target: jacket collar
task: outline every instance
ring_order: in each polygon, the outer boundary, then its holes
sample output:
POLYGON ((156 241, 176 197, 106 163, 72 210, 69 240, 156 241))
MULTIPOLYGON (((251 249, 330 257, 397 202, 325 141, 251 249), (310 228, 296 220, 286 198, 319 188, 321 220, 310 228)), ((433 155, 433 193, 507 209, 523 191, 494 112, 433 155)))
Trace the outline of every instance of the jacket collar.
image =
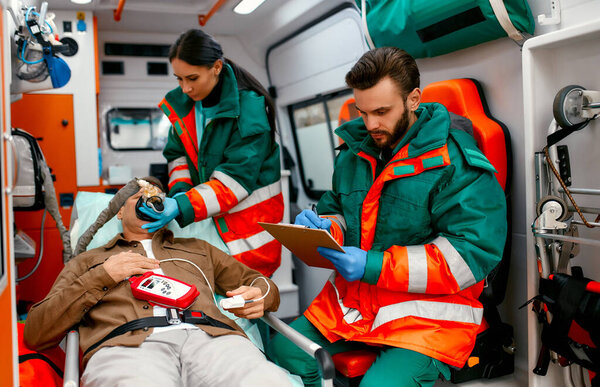
MULTIPOLYGON (((239 93, 235 76, 233 70, 229 64, 224 64, 223 69, 223 80, 221 84, 222 89, 219 103, 213 107, 216 115, 212 118, 237 117, 240 115, 239 93)), ((170 104, 180 118, 186 117, 194 107, 195 102, 182 91, 181 86, 169 91, 165 97, 166 101, 170 104)))
MULTIPOLYGON (((418 118, 416 122, 412 125, 396 147, 393 152, 394 155, 408 143, 408 158, 416 157, 433 149, 436 149, 446 144, 449 132, 450 122, 449 114, 445 107, 438 103, 422 103, 416 111, 418 118)), ((378 157, 380 151, 366 129, 362 118, 358 118, 344 124, 335 130, 336 134, 341 137, 354 154, 364 152, 374 157, 378 157)))
MULTIPOLYGON (((153 234, 152 240, 158 239, 169 244, 173 244, 174 240, 174 236, 172 231, 163 228, 153 234)), ((132 241, 125 238, 121 232, 112 239, 106 244, 102 247, 106 250, 109 250, 117 244, 127 244, 132 241)))

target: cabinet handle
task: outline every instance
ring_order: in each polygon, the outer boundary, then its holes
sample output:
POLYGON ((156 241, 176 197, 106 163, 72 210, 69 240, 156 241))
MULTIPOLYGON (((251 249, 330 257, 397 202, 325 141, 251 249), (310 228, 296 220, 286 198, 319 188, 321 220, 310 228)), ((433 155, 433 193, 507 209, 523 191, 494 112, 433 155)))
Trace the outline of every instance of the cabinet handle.
POLYGON ((5 140, 11 145, 11 151, 13 158, 14 162, 13 179, 11 187, 7 187, 5 191, 7 195, 12 195, 13 191, 16 186, 18 179, 18 170, 19 172, 18 164, 18 160, 16 146, 14 142, 14 138, 11 133, 5 132, 3 136, 5 140))

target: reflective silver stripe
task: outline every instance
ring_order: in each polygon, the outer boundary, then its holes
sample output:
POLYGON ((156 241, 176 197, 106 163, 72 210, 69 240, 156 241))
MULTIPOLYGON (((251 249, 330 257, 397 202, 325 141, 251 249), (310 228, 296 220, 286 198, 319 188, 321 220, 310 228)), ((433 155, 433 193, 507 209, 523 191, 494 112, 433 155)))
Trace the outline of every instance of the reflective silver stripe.
POLYGON ((173 170, 176 167, 181 165, 185 165, 187 169, 187 164, 186 157, 184 156, 177 158, 168 163, 168 168, 169 172, 173 170))
POLYGON ((231 255, 235 255, 239 254, 259 248, 268 243, 274 240, 274 237, 266 231, 262 231, 245 239, 240 239, 231 241, 226 243, 231 255))
POLYGON ((235 179, 228 175, 220 171, 214 171, 210 178, 218 180, 231 190, 237 199, 238 203, 240 202, 248 196, 248 191, 241 186, 235 179))
POLYGON ((418 245, 416 246, 406 246, 408 263, 408 292, 417 293, 425 293, 427 286, 427 257, 424 245, 418 245))
POLYGON ((168 163, 169 179, 169 184, 175 180, 184 178, 191 179, 185 155, 181 157, 177 158, 168 163), (186 168, 175 171, 172 170, 177 167, 182 165, 186 168))
POLYGON ((230 213, 238 212, 271 198, 276 196, 281 193, 281 184, 280 180, 279 180, 271 184, 253 191, 247 198, 242 201, 237 205, 227 212, 230 213))
POLYGON ((215 193, 210 186, 205 184, 201 184, 193 188, 202 196, 206 207, 207 217, 211 217, 220 213, 220 205, 218 201, 217 197, 215 193))
POLYGON ((374 321, 371 330, 373 330, 382 325, 388 322, 410 316, 430 319, 456 322, 463 323, 480 324, 483 316, 483 308, 476 308, 468 305, 438 302, 415 300, 385 306, 380 308, 374 321))
POLYGON ((189 179, 191 183, 191 178, 188 170, 178 170, 173 172, 172 173, 169 178, 169 184, 178 179, 189 179))
POLYGON ((442 237, 438 237, 430 243, 437 246, 444 256, 449 268, 453 275, 458 285, 461 290, 473 285, 476 283, 475 277, 467 264, 458 252, 446 238, 442 237))
POLYGON ((336 298, 343 314, 344 314, 344 319, 346 323, 350 324, 363 319, 363 317, 359 310, 353 308, 349 308, 344 305, 342 299, 340 299, 339 293, 335 285, 335 277, 337 273, 333 272, 328 279, 328 280, 332 285, 336 293, 336 298))

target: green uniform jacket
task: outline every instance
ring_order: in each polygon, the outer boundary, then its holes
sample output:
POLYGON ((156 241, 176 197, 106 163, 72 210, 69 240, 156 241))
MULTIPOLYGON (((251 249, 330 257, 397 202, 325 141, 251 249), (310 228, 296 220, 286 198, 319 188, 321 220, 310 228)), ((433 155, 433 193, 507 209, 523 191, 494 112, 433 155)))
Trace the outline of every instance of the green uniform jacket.
MULTIPOLYGON (((381 194, 379 215, 377 219, 376 231, 364 279, 368 283, 376 283, 381 269, 381 253, 394 245, 415 245, 429 242, 439 235, 445 236, 466 260, 477 281, 482 280, 498 263, 502 256, 506 233, 506 213, 504 193, 493 175, 493 167, 480 152, 473 137, 462 131, 450 128, 450 117, 443 105, 423 103, 417 111, 419 119, 396 147, 396 152, 409 143, 408 153, 410 159, 447 143, 451 165, 442 168, 429 170, 415 176, 392 180, 386 184, 381 194)), ((362 204, 369 189, 374 182, 370 164, 356 154, 362 151, 378 159, 380 152, 369 135, 360 117, 340 127, 335 132, 346 142, 336 160, 332 189, 321 198, 318 207, 319 214, 342 214, 346 222, 345 245, 360 247, 362 204)), ((378 173, 384 167, 380 163, 378 173)))
POLYGON ((273 138, 266 114, 264 98, 253 91, 239 90, 232 68, 227 64, 223 67, 220 100, 211 110, 215 113, 205 126, 199 146, 196 133, 195 104, 179 87, 169 92, 159 105, 173 125, 169 133, 168 141, 163 153, 169 164, 169 195, 186 192, 175 197, 181 213, 176 219, 181 227, 213 216, 218 232, 234 257, 266 275, 271 275, 280 263, 281 245, 258 225, 257 221, 277 223, 283 218, 283 200, 281 192, 279 147, 273 138))
POLYGON ((466 132, 450 128, 452 119, 443 105, 423 103, 416 112, 418 119, 409 129, 395 149, 393 159, 386 164, 380 159, 380 153, 360 118, 342 125, 335 132, 345 141, 335 162, 332 190, 325 193, 317 206, 318 214, 334 216, 333 235, 343 235, 343 245, 359 247, 368 251, 365 272, 361 281, 348 282, 338 275, 328 283, 306 312, 306 317, 330 340, 344 339, 389 345, 411 349, 458 367, 463 365, 471 351, 482 315, 481 305, 477 299, 483 287, 483 279, 501 260, 507 232, 505 196, 493 173, 494 168, 478 149, 475 140, 466 132))

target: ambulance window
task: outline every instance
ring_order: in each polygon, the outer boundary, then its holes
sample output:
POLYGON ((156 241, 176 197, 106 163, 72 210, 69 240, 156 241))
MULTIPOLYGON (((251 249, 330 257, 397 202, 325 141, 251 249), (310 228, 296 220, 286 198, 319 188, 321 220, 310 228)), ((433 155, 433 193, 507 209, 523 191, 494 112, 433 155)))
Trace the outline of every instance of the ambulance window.
POLYGON ((106 115, 108 143, 113 150, 125 151, 128 150, 162 150, 166 144, 168 132, 171 124, 161 111, 157 108, 112 108, 106 115))
POLYGON ((333 165, 336 152, 334 148, 339 144, 337 137, 333 132, 337 126, 337 121, 340 108, 349 96, 350 90, 343 91, 323 96, 289 106, 289 109, 301 176, 305 191, 311 198, 318 198, 327 190, 331 189, 331 179, 333 171, 333 165))

